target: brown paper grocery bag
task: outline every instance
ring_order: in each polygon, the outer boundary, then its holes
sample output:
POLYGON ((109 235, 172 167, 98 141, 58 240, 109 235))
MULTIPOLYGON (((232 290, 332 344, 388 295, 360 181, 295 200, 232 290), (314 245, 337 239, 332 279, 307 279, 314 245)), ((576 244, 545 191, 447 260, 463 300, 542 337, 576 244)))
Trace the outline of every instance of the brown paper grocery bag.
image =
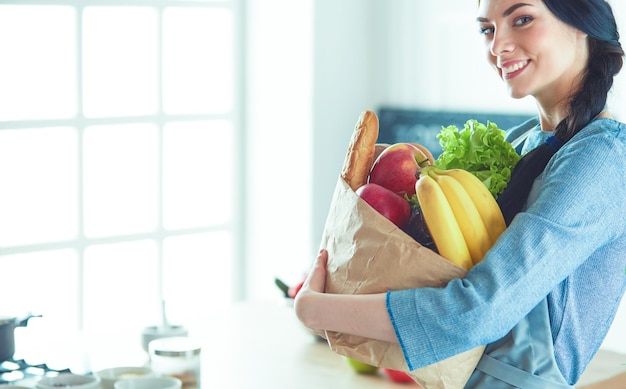
MULTIPOLYGON (((389 290, 422 287, 443 287, 451 279, 465 276, 466 271, 418 243, 360 199, 340 176, 337 184, 326 223, 321 244, 329 253, 328 272, 326 284, 326 293, 359 294, 385 292, 389 290)), ((398 344, 327 331, 325 335, 332 350, 342 355, 356 359, 368 364, 407 372, 426 389, 461 389, 470 377, 484 350, 483 345, 440 362, 409 372, 401 349, 398 344)))

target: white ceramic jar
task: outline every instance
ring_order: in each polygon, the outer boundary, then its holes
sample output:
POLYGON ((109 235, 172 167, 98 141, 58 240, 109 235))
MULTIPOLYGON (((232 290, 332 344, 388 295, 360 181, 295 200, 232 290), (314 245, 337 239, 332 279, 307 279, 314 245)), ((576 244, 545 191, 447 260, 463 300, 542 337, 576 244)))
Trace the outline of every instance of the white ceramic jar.
POLYGON ((181 380, 183 389, 199 389, 201 386, 201 347, 199 343, 193 339, 188 337, 170 337, 153 340, 149 343, 150 365, 154 373, 158 376, 168 376, 177 378, 181 380))

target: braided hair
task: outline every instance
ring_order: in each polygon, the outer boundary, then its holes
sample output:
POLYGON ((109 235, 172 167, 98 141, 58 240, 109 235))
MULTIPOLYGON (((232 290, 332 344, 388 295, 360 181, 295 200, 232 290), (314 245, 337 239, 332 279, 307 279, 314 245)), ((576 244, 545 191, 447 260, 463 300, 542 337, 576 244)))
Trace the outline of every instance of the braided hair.
POLYGON ((581 88, 573 97, 570 102, 568 116, 555 128, 555 135, 562 143, 566 142, 604 110, 608 94, 613 84, 614 77, 622 68, 624 52, 619 41, 619 35, 615 19, 610 5, 604 0, 544 0, 544 4, 558 19, 588 35, 589 58, 586 71, 583 76, 581 88))
POLYGON ((604 0, 543 0, 548 9, 561 21, 587 34, 589 56, 579 89, 570 99, 567 116, 558 124, 554 131, 554 136, 548 138, 548 141, 522 157, 512 172, 511 179, 505 191, 500 194, 497 200, 509 225, 513 217, 523 209, 534 181, 544 169, 549 160, 558 149, 598 116, 604 110, 609 92, 613 84, 614 78, 621 69, 623 64, 624 52, 619 41, 619 35, 615 19, 610 5, 604 0))

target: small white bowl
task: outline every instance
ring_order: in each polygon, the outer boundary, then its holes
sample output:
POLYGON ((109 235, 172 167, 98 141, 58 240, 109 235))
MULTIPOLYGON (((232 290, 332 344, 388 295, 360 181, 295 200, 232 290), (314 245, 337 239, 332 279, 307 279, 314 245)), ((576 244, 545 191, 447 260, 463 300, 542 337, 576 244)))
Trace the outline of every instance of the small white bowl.
POLYGON ((182 380, 172 377, 143 377, 141 378, 135 378, 123 379, 116 382, 114 386, 115 389, 182 389, 182 380))
POLYGON ((114 389, 114 385, 118 380, 132 378, 136 378, 154 376, 153 372, 150 368, 137 366, 137 367, 128 366, 126 367, 114 367, 101 370, 95 373, 101 380, 101 389, 114 389))
POLYGON ((36 388, 41 389, 57 389, 61 387, 69 389, 98 389, 100 386, 100 378, 93 375, 81 375, 70 373, 63 373, 56 376, 47 376, 42 378, 37 384, 36 388))

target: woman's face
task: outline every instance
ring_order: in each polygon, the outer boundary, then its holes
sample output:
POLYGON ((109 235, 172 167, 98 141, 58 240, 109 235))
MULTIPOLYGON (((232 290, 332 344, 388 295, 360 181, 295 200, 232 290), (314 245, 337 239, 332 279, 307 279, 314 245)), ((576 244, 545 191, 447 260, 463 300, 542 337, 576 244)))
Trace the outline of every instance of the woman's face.
POLYGON ((570 95, 587 63, 587 52, 586 35, 556 18, 545 5, 542 0, 480 0, 477 21, 480 33, 483 37, 489 60, 507 86, 510 95, 516 99, 531 95, 544 104, 555 104, 570 95))

